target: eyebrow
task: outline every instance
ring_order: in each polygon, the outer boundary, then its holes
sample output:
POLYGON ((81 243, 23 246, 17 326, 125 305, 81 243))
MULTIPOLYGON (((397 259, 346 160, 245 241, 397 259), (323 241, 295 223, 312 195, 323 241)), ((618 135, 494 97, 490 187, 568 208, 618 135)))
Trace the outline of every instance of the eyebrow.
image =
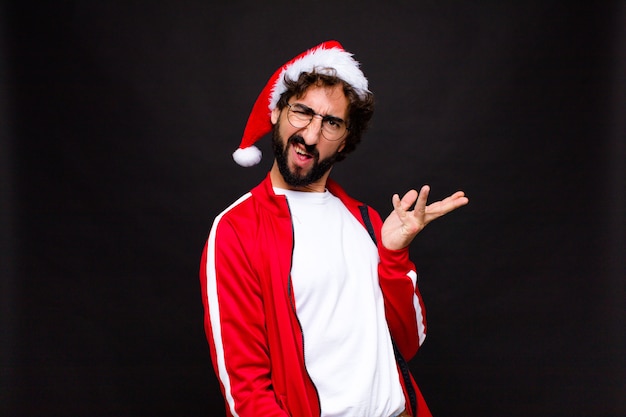
POLYGON ((330 115, 324 115, 318 114, 311 108, 303 104, 297 102, 292 104, 292 106, 299 108, 299 110, 312 114, 322 116, 322 120, 328 121, 328 120, 337 122, 346 123, 345 120, 339 117, 334 116, 330 115))

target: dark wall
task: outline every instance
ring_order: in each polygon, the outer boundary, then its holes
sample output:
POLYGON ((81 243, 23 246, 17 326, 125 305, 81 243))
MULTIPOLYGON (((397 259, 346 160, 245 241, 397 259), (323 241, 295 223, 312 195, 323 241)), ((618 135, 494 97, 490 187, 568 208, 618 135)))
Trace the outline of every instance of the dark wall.
POLYGON ((471 204, 429 226, 412 246, 429 319, 429 337, 411 366, 435 416, 626 416, 625 315, 625 125, 625 2, 424 2, 400 1, 288 2, 122 1, 15 2, 1 6, 0 71, 0 157, 2 181, 2 310, 2 414, 9 416, 194 416, 223 415, 223 405, 204 338, 198 276, 200 254, 214 215, 263 178, 271 163, 269 140, 262 141, 265 158, 258 168, 239 168, 229 156, 237 146, 252 103, 272 72, 293 56, 322 41, 336 38, 360 61, 378 101, 373 124, 360 148, 332 172, 350 193, 387 214, 392 194, 429 183, 435 200, 463 188, 471 204))

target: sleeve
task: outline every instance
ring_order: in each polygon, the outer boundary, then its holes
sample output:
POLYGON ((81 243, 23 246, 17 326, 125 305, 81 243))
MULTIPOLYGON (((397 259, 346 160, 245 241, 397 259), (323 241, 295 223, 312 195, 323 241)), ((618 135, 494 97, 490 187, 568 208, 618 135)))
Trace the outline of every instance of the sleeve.
POLYGON ((418 287, 416 267, 409 257, 409 249, 395 250, 390 250, 384 247, 380 236, 382 225, 382 221, 377 211, 371 210, 370 215, 377 234, 378 249, 380 260, 378 269, 380 286, 385 300, 385 311, 391 335, 403 356, 407 360, 411 359, 425 340, 427 327, 424 304, 418 287))
POLYGON ((200 270, 201 289, 203 301, 205 330, 210 349, 213 366, 220 382, 220 387, 225 400, 227 416, 237 417, 261 416, 283 417, 287 416, 278 403, 270 379, 270 362, 265 327, 265 320, 262 297, 258 278, 252 267, 248 253, 251 249, 243 243, 231 224, 218 217, 214 223, 203 252, 200 270))

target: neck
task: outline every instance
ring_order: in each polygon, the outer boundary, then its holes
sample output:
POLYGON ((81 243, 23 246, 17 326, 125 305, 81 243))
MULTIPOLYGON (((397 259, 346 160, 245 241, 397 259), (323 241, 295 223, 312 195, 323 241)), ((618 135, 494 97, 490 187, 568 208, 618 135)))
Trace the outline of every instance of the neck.
POLYGON ((325 192, 326 188, 326 183, 330 173, 330 170, 323 175, 319 180, 313 183, 303 186, 292 186, 286 183, 279 169, 276 161, 275 160, 270 172, 270 178, 274 187, 295 191, 308 192, 325 192))

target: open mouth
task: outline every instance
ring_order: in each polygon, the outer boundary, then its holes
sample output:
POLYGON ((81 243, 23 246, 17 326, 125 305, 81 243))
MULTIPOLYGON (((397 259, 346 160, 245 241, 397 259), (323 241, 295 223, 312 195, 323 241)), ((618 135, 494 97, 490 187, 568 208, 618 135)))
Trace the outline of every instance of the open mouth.
POLYGON ((297 156, 300 160, 308 160, 314 158, 312 157, 314 156, 307 152, 306 151, 303 147, 297 144, 294 144, 294 150, 297 156))

